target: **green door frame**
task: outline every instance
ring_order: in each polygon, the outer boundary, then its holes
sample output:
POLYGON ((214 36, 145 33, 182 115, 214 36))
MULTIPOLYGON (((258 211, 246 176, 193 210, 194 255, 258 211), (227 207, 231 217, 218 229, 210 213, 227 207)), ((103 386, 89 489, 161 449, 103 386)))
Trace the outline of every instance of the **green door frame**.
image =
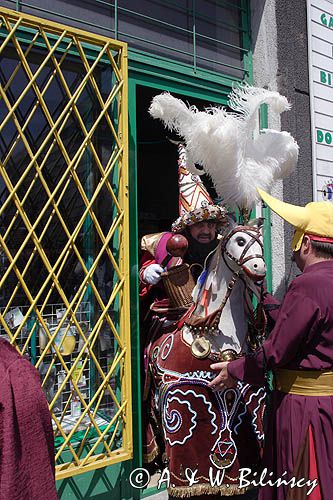
MULTIPOLYGON (((129 182, 130 204, 130 257, 131 279, 131 306, 132 364, 133 424, 133 442, 134 456, 131 465, 132 469, 142 467, 141 446, 142 442, 141 429, 141 405, 140 396, 141 392, 140 369, 140 347, 139 314, 138 269, 138 249, 139 245, 138 238, 137 185, 137 142, 136 133, 137 129, 136 116, 136 106, 137 86, 147 86, 158 90, 171 92, 194 98, 198 98, 223 105, 227 105, 227 95, 231 89, 231 85, 225 85, 223 92, 220 85, 218 90, 206 88, 200 83, 193 85, 185 80, 163 77, 161 73, 154 74, 133 70, 129 65, 129 101, 128 105, 129 113, 129 182)), ((147 497, 159 491, 155 487, 147 490, 139 490, 141 498, 147 497)))
MULTIPOLYGON (((177 79, 172 75, 170 79, 167 71, 142 71, 137 67, 129 63, 129 182, 130 204, 130 249, 131 283, 131 321, 132 347, 132 376, 133 384, 132 388, 133 400, 133 422, 134 456, 131 465, 132 469, 142 467, 141 450, 142 439, 141 432, 141 405, 140 396, 141 392, 140 371, 140 347, 139 314, 138 273, 138 221, 137 198, 137 125, 136 110, 137 86, 146 86, 162 91, 166 91, 223 105, 227 105, 227 97, 232 87, 232 80, 222 77, 218 85, 216 81, 206 82, 206 86, 197 80, 192 83, 191 78, 182 78, 179 74, 177 79)), ((265 243, 266 256, 270 255, 270 219, 265 219, 265 228, 269 229, 265 243)), ((159 491, 155 487, 148 490, 140 490, 140 498, 147 497, 159 491)), ((261 125, 262 127, 266 125, 264 119, 267 115, 263 111, 261 125)), ((271 270, 269 261, 269 270, 268 274, 270 283, 271 270)))
MULTIPOLYGON (((270 209, 267 205, 262 211, 262 214, 264 218, 264 225, 263 229, 264 233, 264 253, 267 270, 266 283, 267 289, 269 293, 272 293, 272 257, 271 234, 271 216, 270 209)), ((259 122, 260 129, 268 128, 268 107, 265 103, 260 107, 259 122)))

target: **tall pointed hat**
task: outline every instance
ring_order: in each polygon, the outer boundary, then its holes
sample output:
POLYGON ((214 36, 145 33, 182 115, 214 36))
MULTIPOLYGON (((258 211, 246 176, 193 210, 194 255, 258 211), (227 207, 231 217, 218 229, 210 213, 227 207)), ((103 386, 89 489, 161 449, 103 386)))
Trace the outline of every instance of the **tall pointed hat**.
POLYGON ((184 144, 180 143, 178 146, 178 152, 179 156, 178 163, 179 189, 179 216, 176 221, 172 224, 172 232, 181 232, 187 227, 199 222, 206 220, 214 220, 219 223, 226 219, 227 211, 224 207, 214 204, 207 190, 198 175, 192 174, 187 170, 187 163, 186 150, 184 144))

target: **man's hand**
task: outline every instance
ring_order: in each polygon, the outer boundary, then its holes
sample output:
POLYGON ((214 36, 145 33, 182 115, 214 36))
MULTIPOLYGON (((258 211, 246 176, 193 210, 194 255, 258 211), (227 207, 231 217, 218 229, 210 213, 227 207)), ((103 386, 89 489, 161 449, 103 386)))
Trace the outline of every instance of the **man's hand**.
POLYGON ((161 275, 164 271, 164 269, 158 264, 150 264, 145 270, 142 277, 144 282, 148 284, 153 285, 157 284, 160 280, 161 279, 161 275))
POLYGON ((220 370, 220 372, 208 385, 214 392, 221 391, 228 387, 232 387, 236 385, 236 381, 229 375, 227 367, 230 362, 218 362, 220 363, 215 363, 210 366, 211 369, 216 371, 220 370))

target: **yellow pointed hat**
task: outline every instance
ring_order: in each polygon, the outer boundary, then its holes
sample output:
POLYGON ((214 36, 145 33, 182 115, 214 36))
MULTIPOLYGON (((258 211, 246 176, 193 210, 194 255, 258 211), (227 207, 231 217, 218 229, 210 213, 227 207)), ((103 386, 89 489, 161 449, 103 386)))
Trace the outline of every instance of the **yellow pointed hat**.
POLYGON ((318 241, 326 237, 328 241, 333 240, 333 204, 327 201, 321 202, 310 202, 304 207, 293 205, 279 200, 273 197, 264 191, 258 188, 258 192, 263 200, 271 209, 285 220, 294 226, 295 232, 292 243, 292 248, 294 252, 299 250, 305 233, 311 235, 315 241, 315 236, 319 236, 318 241))

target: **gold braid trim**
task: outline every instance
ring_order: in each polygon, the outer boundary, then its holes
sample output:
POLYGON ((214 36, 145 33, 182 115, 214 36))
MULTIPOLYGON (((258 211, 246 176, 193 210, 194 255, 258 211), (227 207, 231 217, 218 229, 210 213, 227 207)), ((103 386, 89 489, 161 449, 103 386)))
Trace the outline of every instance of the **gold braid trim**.
POLYGON ((254 487, 250 487, 240 488, 239 486, 235 485, 222 484, 221 486, 217 486, 213 487, 209 484, 196 484, 190 487, 188 486, 182 486, 172 487, 168 488, 168 493, 172 496, 182 498, 189 498, 193 496, 197 496, 207 494, 220 494, 226 496, 232 496, 238 494, 244 494, 254 487))
POLYGON ((157 445, 151 452, 147 454, 143 453, 142 458, 144 463, 148 464, 154 460, 159 454, 159 449, 157 445))

